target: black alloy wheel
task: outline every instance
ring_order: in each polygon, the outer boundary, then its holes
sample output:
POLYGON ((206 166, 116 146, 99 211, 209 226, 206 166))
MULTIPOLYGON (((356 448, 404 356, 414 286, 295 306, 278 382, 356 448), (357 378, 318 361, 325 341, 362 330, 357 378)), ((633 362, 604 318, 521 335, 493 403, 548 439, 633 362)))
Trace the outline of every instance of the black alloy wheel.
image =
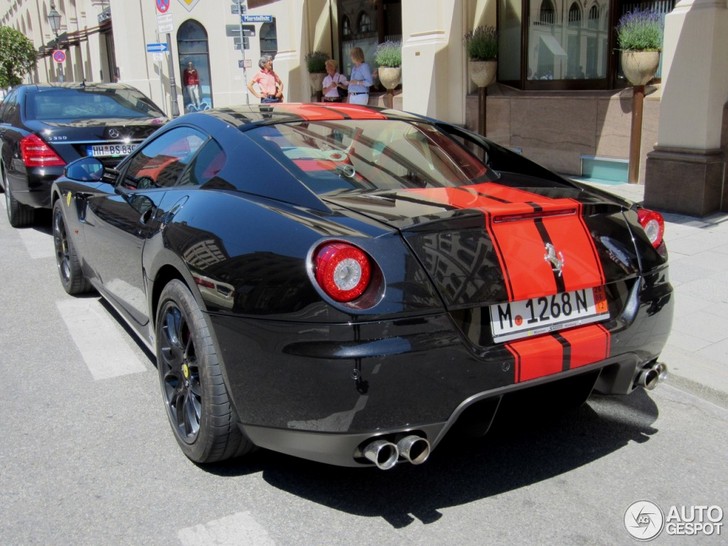
POLYGON ((73 295, 85 293, 91 290, 91 284, 83 274, 79 258, 68 235, 62 208, 63 207, 62 200, 58 199, 54 204, 53 209, 53 219, 52 223, 53 231, 53 236, 57 267, 62 285, 65 291, 69 294, 73 295))
POLYGON ((171 280, 161 293, 156 323, 157 363, 162 394, 170 424, 179 445, 186 456, 196 463, 210 463, 242 455, 252 450, 253 445, 239 429, 237 415, 230 401, 221 370, 221 366, 204 316, 186 285, 178 280, 171 280))

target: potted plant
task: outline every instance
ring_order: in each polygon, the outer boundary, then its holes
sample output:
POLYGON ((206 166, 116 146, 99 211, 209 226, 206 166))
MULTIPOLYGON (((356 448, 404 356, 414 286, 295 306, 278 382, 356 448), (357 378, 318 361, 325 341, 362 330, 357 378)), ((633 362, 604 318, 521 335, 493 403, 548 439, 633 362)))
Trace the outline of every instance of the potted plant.
POLYGON ((473 82, 479 87, 486 87, 492 83, 496 78, 497 70, 498 36, 495 27, 491 26, 479 26, 465 35, 465 39, 469 60, 470 75, 473 82))
POLYGON ((401 42, 389 41, 378 44, 375 52, 374 59, 378 67, 378 76, 380 81, 385 88, 390 91, 396 88, 401 82, 401 65, 402 59, 401 46, 401 42))
POLYGON ((654 76, 659 66, 659 56, 662 45, 663 33, 663 20, 660 13, 651 9, 630 11, 621 17, 617 26, 618 45, 621 51, 621 65, 625 76, 632 86, 646 85, 654 76))
POLYGON ((325 61, 330 57, 327 53, 319 51, 313 51, 306 54, 305 59, 311 86, 315 93, 321 91, 323 86, 322 85, 326 72, 325 61))

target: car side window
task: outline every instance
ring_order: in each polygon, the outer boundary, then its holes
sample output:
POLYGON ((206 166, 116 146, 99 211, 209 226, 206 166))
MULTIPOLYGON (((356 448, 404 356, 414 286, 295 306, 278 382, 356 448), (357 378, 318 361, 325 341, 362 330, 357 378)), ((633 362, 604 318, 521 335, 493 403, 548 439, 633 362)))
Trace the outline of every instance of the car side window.
POLYGON ((7 123, 13 123, 17 117, 18 107, 17 99, 18 93, 13 89, 5 98, 0 106, 0 121, 7 123))
POLYGON ((190 127, 178 127, 163 134, 135 152, 120 180, 120 185, 128 189, 149 189, 175 186, 179 184, 180 176, 207 139, 206 135, 190 127))
POLYGON ((219 144, 211 138, 202 148, 192 161, 189 168, 183 173, 179 180, 179 185, 200 185, 204 184, 216 176, 222 169, 226 161, 226 156, 219 144))

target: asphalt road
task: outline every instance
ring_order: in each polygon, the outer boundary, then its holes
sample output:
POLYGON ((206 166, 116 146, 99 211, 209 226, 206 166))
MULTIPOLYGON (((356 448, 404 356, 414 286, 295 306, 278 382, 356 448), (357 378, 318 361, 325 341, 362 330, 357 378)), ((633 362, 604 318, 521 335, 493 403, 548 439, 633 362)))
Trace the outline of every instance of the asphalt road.
MULTIPOLYGON (((652 391, 619 398, 597 397, 578 410, 548 416, 539 408, 503 417, 486 440, 446 440, 422 467, 400 466, 390 471, 343 469, 304 461, 262 450, 245 460, 204 468, 192 464, 179 452, 164 415, 153 357, 140 348, 112 312, 95 297, 75 298, 65 295, 57 277, 48 215, 34 228, 15 230, 7 222, 3 201, 0 205, 0 313, 0 544, 158 544, 162 545, 293 544, 634 544, 624 524, 626 510, 636 501, 649 500, 659 506, 667 520, 672 508, 716 507, 728 512, 728 411, 667 384, 652 391)), ((728 532, 687 536, 668 535, 667 526, 654 544, 725 544, 728 532)))

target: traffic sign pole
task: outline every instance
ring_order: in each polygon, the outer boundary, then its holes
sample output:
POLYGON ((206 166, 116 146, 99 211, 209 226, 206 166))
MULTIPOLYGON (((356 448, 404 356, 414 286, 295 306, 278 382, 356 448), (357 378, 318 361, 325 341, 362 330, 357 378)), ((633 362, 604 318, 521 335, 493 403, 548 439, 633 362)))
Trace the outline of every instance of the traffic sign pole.
POLYGON ((247 12, 247 0, 236 0, 238 8, 238 12, 240 13, 240 35, 241 45, 242 61, 243 79, 244 91, 246 99, 246 104, 250 104, 250 95, 247 82, 246 59, 243 26, 243 16, 242 14, 247 12))
POLYGON ((171 34, 167 33, 166 37, 168 52, 167 58, 168 62, 170 95, 171 99, 171 112, 173 117, 179 116, 180 112, 178 104, 178 100, 176 90, 176 83, 174 73, 173 59, 171 41, 171 34))

